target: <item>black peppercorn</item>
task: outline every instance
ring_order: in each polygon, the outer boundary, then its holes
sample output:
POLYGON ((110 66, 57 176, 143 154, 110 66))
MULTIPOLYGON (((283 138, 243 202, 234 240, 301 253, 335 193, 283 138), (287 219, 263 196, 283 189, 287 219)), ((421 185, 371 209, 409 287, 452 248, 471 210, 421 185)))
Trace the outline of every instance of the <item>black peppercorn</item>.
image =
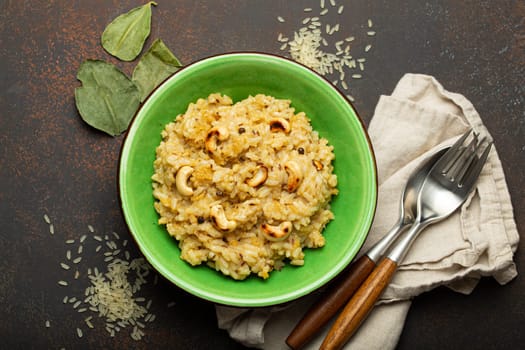
POLYGON ((298 151, 299 154, 303 155, 305 152, 304 148, 300 147, 299 147, 297 151, 298 151))

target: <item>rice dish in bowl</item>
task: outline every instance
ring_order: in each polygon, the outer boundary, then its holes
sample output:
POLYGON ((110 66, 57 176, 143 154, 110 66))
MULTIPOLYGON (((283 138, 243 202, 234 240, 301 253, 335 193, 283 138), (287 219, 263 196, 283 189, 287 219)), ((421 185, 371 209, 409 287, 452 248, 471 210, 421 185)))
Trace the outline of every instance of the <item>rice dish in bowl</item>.
MULTIPOLYGON (((178 287, 202 299, 225 305, 247 307, 257 307, 281 304, 299 298, 319 288, 335 277, 356 255, 365 239, 373 219, 377 196, 377 176, 373 151, 363 123, 343 93, 310 69, 285 58, 259 53, 233 53, 209 57, 192 63, 179 70, 158 87, 144 102, 130 125, 121 149, 118 178, 120 201, 124 219, 137 246, 157 272, 178 287), (289 100, 296 114, 303 112, 320 139, 327 139, 335 157, 331 163, 337 178, 337 195, 332 195, 328 208, 333 214, 334 219, 329 221, 322 234, 326 239, 322 248, 304 248, 304 266, 292 265, 290 258, 276 259, 268 278, 260 277, 254 272, 241 282, 209 267, 209 254, 197 267, 180 258, 182 251, 177 240, 168 233, 167 224, 159 224, 159 213, 154 209, 156 200, 152 190, 156 150, 162 142, 162 131, 180 115, 186 114, 189 105, 214 93, 228 96, 236 103, 260 94, 280 100, 289 100), (274 271, 284 264, 279 271, 274 271)), ((174 168, 170 174, 174 188, 178 175, 184 193, 200 191, 193 182, 196 169, 187 166, 182 172, 174 168)), ((231 139, 225 140, 223 130, 217 129, 208 136, 208 147, 217 147, 220 152, 243 131, 233 126, 227 130, 231 139)), ((210 207, 201 219, 195 214, 197 222, 205 220, 207 225, 213 226, 210 207)), ((287 197, 288 175, 282 173, 282 198, 287 197)), ((227 220, 222 225, 229 230, 228 204, 220 202, 227 220)), ((286 136, 276 132, 287 128, 275 122, 273 137, 286 136)), ((283 218, 268 224, 286 231, 287 225, 280 226, 283 218)), ((210 151, 202 149, 191 157, 199 157, 210 151)), ((253 168, 247 172, 255 177, 259 172, 253 168)), ((204 144, 210 130, 202 133, 204 144)), ((269 241, 265 245, 282 244, 278 241, 269 241)), ((257 184, 249 193, 260 191, 257 184)), ((237 179, 234 187, 245 182, 237 179)), ((231 234, 221 230, 223 237, 231 234)), ((296 147, 295 154, 304 151, 296 147)))
POLYGON ((313 130, 308 117, 290 106, 291 101, 260 94, 249 97, 234 104, 230 97, 216 93, 190 104, 187 110, 166 126, 162 133, 162 140, 156 149, 155 172, 152 176, 156 210, 160 216, 159 221, 179 243, 180 257, 191 265, 205 264, 237 280, 242 280, 253 274, 265 279, 270 277, 270 271, 281 269, 288 261, 291 265, 302 266, 306 255, 302 248, 318 248, 324 246, 325 239, 322 233, 325 226, 334 216, 330 209, 330 200, 337 192, 337 178, 333 171, 334 148, 313 130))

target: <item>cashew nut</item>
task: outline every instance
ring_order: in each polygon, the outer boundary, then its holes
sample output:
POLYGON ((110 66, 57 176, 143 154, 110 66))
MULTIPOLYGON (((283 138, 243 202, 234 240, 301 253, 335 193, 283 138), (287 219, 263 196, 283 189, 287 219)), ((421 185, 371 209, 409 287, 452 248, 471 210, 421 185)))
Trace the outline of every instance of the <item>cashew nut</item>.
POLYGON ((283 221, 280 225, 276 226, 270 225, 266 223, 261 224, 261 228, 263 233, 268 240, 275 241, 279 241, 285 239, 291 233, 292 229, 292 223, 289 221, 283 221))
POLYGON ((286 119, 282 118, 272 118, 270 121, 270 131, 272 132, 276 132, 283 131, 281 132, 289 133, 291 129, 289 123, 286 119))
POLYGON ((176 186, 179 193, 184 196, 190 196, 193 194, 193 190, 188 184, 188 180, 189 176, 193 173, 194 169, 190 166, 182 166, 177 172, 175 180, 176 180, 176 186))
POLYGON ((217 228, 223 231, 230 231, 235 229, 237 225, 235 221, 227 219, 223 208, 221 205, 217 204, 217 205, 212 206, 210 210, 210 216, 212 220, 212 221, 217 228))
POLYGON ((287 187, 288 192, 294 192, 299 187, 301 180, 302 182, 303 175, 300 167, 296 162, 292 161, 288 161, 288 162, 284 164, 285 170, 288 174, 287 187))
POLYGON ((266 181, 268 174, 268 170, 266 166, 262 165, 260 165, 257 171, 254 176, 246 181, 247 184, 252 187, 256 187, 262 184, 266 181))
POLYGON ((229 134, 228 130, 224 127, 220 126, 221 127, 215 127, 209 130, 208 134, 207 134, 205 142, 205 146, 208 152, 213 153, 217 148, 217 141, 222 141, 226 140, 229 136, 229 134))
POLYGON ((316 160, 312 160, 312 162, 315 168, 319 171, 321 171, 322 170, 324 166, 323 165, 320 161, 316 160))

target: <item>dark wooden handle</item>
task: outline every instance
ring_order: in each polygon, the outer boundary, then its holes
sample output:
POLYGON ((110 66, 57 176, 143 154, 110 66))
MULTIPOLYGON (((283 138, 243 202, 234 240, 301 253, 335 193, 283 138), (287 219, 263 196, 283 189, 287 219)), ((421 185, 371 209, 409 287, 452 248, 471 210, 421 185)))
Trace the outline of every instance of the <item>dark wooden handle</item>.
POLYGON ((286 343, 293 349, 300 349, 341 309, 374 268, 376 264, 366 255, 364 255, 354 262, 339 275, 334 282, 327 286, 327 290, 321 294, 318 302, 313 305, 294 328, 286 340, 286 343))
POLYGON ((336 320, 329 331, 320 348, 322 350, 326 350, 341 349, 344 345, 356 331, 372 309, 375 303, 383 291, 390 281, 397 267, 395 262, 385 257, 378 265, 350 300, 336 320))

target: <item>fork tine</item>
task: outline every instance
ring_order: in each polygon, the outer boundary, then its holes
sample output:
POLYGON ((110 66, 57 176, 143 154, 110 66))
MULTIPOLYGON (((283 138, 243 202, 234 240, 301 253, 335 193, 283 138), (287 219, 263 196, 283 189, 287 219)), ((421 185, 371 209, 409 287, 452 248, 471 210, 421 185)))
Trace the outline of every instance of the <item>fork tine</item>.
POLYGON ((485 164, 489 154, 492 146, 492 142, 489 142, 485 148, 483 152, 478 159, 474 158, 474 160, 466 173, 460 180, 458 186, 468 188, 466 189, 470 190, 475 186, 473 186, 477 180, 480 174, 482 169, 485 164))
POLYGON ((458 170, 456 174, 454 174, 454 177, 457 181, 459 185, 461 185, 464 177, 474 160, 477 160, 477 154, 481 148, 486 138, 483 138, 470 152, 466 157, 465 161, 462 165, 458 170))
POLYGON ((463 148, 462 146, 467 137, 469 136, 473 129, 470 129, 460 137, 447 151, 438 161, 435 166, 435 169, 441 172, 441 173, 445 173, 449 171, 450 167, 456 162, 463 152, 463 148))
POLYGON ((459 174, 464 173, 472 161, 472 160, 476 153, 476 149, 480 146, 475 144, 477 144, 477 140, 478 142, 476 133, 473 138, 468 145, 461 150, 461 153, 447 171, 443 173, 450 181, 454 181, 459 178, 460 178, 459 174))

